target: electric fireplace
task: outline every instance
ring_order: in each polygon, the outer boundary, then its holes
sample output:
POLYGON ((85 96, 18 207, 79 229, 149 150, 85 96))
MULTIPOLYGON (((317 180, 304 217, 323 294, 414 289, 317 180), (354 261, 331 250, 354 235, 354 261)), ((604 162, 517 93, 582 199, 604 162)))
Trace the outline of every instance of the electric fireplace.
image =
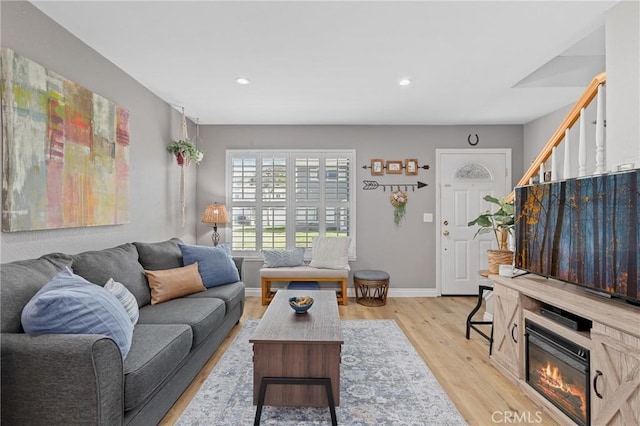
POLYGON ((579 425, 587 426, 590 422, 589 414, 590 410, 589 383, 589 350, 568 340, 526 318, 525 323, 526 353, 526 382, 579 425))

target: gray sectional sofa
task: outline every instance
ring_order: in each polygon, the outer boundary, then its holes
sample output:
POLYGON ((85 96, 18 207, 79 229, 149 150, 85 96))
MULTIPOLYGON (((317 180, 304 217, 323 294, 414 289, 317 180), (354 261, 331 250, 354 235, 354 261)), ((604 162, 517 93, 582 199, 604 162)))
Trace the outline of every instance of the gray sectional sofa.
MULTIPOLYGON (((208 289, 198 293, 154 305, 150 305, 150 291, 143 269, 158 270, 182 267, 182 257, 178 238, 158 243, 130 243, 103 250, 70 255, 58 253, 49 254, 36 259, 1 264, 0 312, 1 352, 1 424, 6 425, 54 424, 154 425, 159 422, 201 369, 242 316, 245 298, 245 287, 242 281, 208 289), (118 347, 112 339, 102 335, 78 335, 60 334, 26 335, 21 327, 21 311, 36 292, 65 266, 70 266, 74 272, 91 282, 103 285, 110 277, 121 283, 137 298, 140 318, 134 328, 131 348, 124 361, 118 347)), ((234 258, 236 265, 241 272, 242 260, 234 258)))

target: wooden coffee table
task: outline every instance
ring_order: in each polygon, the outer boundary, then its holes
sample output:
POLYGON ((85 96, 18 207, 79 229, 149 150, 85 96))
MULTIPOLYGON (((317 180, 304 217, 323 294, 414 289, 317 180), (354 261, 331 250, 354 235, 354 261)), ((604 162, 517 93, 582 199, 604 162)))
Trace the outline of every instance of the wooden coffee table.
MULTIPOLYGON (((301 378, 314 380, 329 379, 335 405, 340 405, 340 360, 343 337, 335 291, 311 290, 279 290, 270 304, 250 341, 253 345, 254 378, 253 401, 257 405, 263 377, 272 378, 297 378, 293 382, 301 378), (311 296, 315 302, 306 314, 298 314, 289 306, 288 299, 295 296, 311 296)), ((326 387, 307 384, 270 384, 266 390, 264 405, 285 406, 327 407, 329 404, 326 387)))

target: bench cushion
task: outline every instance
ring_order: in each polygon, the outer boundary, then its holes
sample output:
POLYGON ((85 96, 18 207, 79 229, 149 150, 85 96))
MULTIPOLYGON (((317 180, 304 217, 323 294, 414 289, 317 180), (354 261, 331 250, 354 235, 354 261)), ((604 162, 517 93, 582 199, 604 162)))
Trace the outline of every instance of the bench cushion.
POLYGON ((265 268, 260 268, 260 276, 267 278, 333 278, 340 279, 348 277, 348 270, 342 269, 328 269, 316 268, 308 266, 299 266, 297 267, 265 268))

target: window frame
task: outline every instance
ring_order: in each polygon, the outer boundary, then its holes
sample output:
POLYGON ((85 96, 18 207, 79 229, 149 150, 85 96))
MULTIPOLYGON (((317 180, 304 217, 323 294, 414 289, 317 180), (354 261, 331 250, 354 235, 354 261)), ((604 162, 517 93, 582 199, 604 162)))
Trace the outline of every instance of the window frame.
MULTIPOLYGON (((242 256, 246 258, 261 258, 262 236, 262 229, 259 233, 257 228, 261 222, 262 209, 270 206, 275 207, 285 206, 286 214, 286 249, 292 249, 296 247, 296 213, 297 207, 318 207, 318 212, 322 219, 319 223, 319 235, 325 235, 326 229, 326 209, 330 207, 347 207, 349 211, 348 228, 348 235, 351 239, 349 254, 350 261, 356 259, 356 155, 355 149, 229 149, 225 151, 226 160, 225 175, 226 203, 230 218, 230 223, 225 230, 226 241, 233 241, 233 228, 234 222, 233 211, 234 207, 242 207, 255 208, 256 237, 255 250, 239 250, 232 247, 233 256, 242 256), (350 162, 348 170, 349 175, 348 190, 349 198, 347 202, 326 201, 326 179, 320 179, 320 196, 318 201, 296 200, 296 183, 295 174, 296 162, 297 158, 320 159, 319 176, 325 176, 332 171, 326 171, 326 162, 327 158, 346 159, 350 162), (270 202, 262 199, 262 176, 263 158, 273 158, 276 157, 286 157, 286 202, 270 202), (255 201, 233 201, 233 159, 239 157, 250 157, 255 158, 256 166, 256 178, 255 201)), ((311 251, 308 247, 305 251, 305 259, 311 259, 311 251)))

